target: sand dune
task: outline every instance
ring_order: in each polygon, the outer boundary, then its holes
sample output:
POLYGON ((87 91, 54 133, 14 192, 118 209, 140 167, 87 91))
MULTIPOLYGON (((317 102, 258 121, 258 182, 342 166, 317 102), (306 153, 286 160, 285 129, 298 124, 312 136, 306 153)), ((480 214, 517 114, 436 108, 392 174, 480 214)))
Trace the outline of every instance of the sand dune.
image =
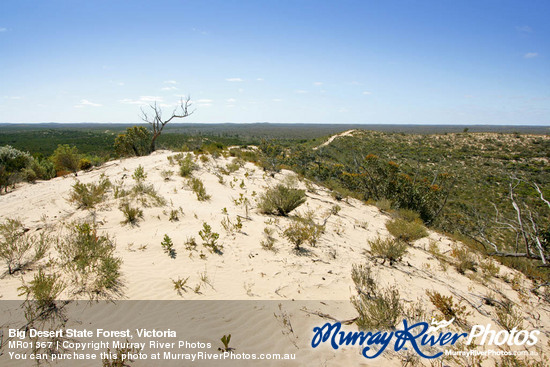
MULTIPOLYGON (((326 220, 326 229, 315 247, 305 245, 307 253, 297 254, 290 243, 279 234, 293 219, 260 214, 254 201, 266 188, 288 179, 293 173, 285 170, 272 176, 249 162, 230 175, 223 175, 224 183, 219 183, 217 167, 229 164, 232 158, 209 158, 207 162, 196 159, 199 168, 193 175, 203 181, 211 200, 200 202, 167 159, 173 152, 159 151, 149 156, 112 161, 97 169, 34 184, 23 184, 14 191, 0 197, 0 214, 2 218, 18 218, 32 231, 41 231, 48 226, 61 235, 66 232, 64 225, 71 222, 95 219, 100 233, 108 235, 116 245, 116 255, 123 259, 124 300, 215 300, 280 301, 287 310, 295 331, 289 335, 274 314, 275 301, 256 308, 249 302, 233 303, 227 312, 219 310, 227 324, 214 317, 207 317, 207 321, 188 324, 188 331, 202 340, 211 340, 215 345, 230 324, 240 350, 264 350, 268 347, 277 350, 296 350, 302 361, 283 365, 302 365, 305 360, 321 365, 367 365, 357 348, 348 347, 343 350, 309 348, 312 327, 330 321, 302 310, 328 314, 340 320, 355 318, 356 312, 349 301, 356 293, 350 274, 353 264, 366 263, 373 269, 381 286, 397 285, 403 303, 407 306, 419 301, 428 314, 437 313, 424 292, 434 290, 460 300, 470 314, 468 324, 495 324, 495 308, 482 300, 489 294, 510 299, 522 313, 524 327, 539 329, 542 333, 538 346, 547 349, 550 314, 549 307, 530 292, 531 282, 517 272, 501 266, 499 278, 484 279, 477 273, 460 274, 452 265, 445 266, 427 249, 435 244, 447 258, 454 246, 461 246, 442 234, 431 232, 428 237, 415 241, 403 259, 392 266, 370 257, 368 240, 390 236, 384 224, 391 218, 378 209, 354 199, 336 201, 329 190, 310 183, 307 187, 307 202, 290 214, 299 215, 313 210, 318 222, 326 220), (168 203, 162 207, 143 207, 144 218, 133 225, 121 224, 124 218, 112 193, 92 211, 79 209, 67 200, 75 179, 85 183, 98 181, 102 174, 128 188, 133 184, 132 173, 140 165, 145 168, 147 180, 168 203), (199 233, 206 221, 220 236, 218 243, 223 245, 223 254, 210 253, 203 245, 199 233), (260 244, 265 227, 273 228, 276 252, 263 250, 260 244), (164 252, 161 243, 166 234, 172 239, 176 253, 174 260, 164 252), (220 223, 224 220, 237 221, 238 216, 242 221, 242 229, 227 233, 220 223), (187 288, 178 294, 174 289, 172 280, 188 277, 187 288), (196 251, 186 250, 185 241, 192 236, 199 243, 196 251), (250 201, 249 210, 236 202, 242 195, 250 201), (167 181, 161 175, 162 170, 172 170, 175 174, 167 181), (171 210, 178 211, 178 220, 169 221, 171 210), (342 208, 337 214, 329 214, 336 204, 342 208), (273 330, 281 331, 274 343, 273 330), (503 281, 514 277, 514 284, 503 281), (216 336, 206 335, 206 329, 216 336), (291 300, 298 302, 292 307, 291 300)), ((13 276, 5 275, 0 280, 0 297, 4 300, 22 299, 17 290, 22 278, 29 282, 37 268, 13 276)), ((387 353, 369 365, 401 365, 402 354, 387 353)), ((215 312, 220 303, 199 305, 195 309, 187 303, 190 312, 215 312)), ((99 322, 114 313, 102 307, 91 319, 99 322)), ((157 319, 152 313, 143 315, 143 324, 154 326, 157 319)), ((64 291, 63 298, 84 298, 64 291)), ((449 365, 461 365, 462 362, 448 361, 449 365)), ((306 189, 306 183, 300 180, 299 187, 306 189)), ((492 358, 484 363, 492 365, 492 358)), ((149 365, 142 361, 135 365, 149 365)))

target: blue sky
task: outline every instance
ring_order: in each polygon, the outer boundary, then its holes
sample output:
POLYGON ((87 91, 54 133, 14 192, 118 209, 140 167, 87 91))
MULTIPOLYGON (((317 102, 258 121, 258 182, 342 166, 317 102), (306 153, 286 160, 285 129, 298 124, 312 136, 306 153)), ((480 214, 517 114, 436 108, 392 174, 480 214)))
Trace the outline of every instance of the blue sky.
POLYGON ((184 122, 283 122, 435 124, 527 124, 550 125, 550 1, 309 1, 305 0, 209 1, 158 0, 154 1, 1 0, 0 5, 0 122, 138 122, 140 106, 156 100, 168 113, 181 96, 191 95, 196 112, 184 122))

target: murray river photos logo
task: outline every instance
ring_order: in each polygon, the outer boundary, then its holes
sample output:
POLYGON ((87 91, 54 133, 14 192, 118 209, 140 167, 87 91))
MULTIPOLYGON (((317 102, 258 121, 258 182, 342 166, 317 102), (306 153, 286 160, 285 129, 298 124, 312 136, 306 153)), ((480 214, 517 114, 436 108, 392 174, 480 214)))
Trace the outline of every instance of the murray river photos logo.
POLYGON ((362 347, 362 354, 365 358, 372 359, 382 354, 388 347, 397 352, 403 349, 407 350, 411 348, 421 357, 429 359, 437 358, 443 355, 443 350, 431 355, 425 351, 426 347, 439 347, 455 345, 462 337, 468 345, 474 342, 480 345, 499 346, 506 344, 510 346, 534 346, 538 341, 539 330, 530 331, 513 329, 509 331, 503 330, 499 331, 491 329, 491 324, 473 326, 469 333, 458 333, 439 331, 451 324, 454 320, 438 322, 432 319, 432 326, 426 322, 411 324, 404 318, 403 328, 392 331, 343 331, 341 323, 327 323, 320 327, 314 327, 311 345, 314 349, 322 343, 326 343, 336 350, 342 346, 357 345, 362 347))

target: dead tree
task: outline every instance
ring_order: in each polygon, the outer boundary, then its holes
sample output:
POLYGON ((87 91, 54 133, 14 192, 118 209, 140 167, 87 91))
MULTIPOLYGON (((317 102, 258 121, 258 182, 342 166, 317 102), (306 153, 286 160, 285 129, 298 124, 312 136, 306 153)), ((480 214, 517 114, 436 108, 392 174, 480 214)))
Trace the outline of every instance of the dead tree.
MULTIPOLYGON (((496 205, 495 208, 496 215, 494 221, 497 230, 509 231, 515 235, 515 243, 513 249, 503 249, 503 246, 498 246, 495 240, 491 240, 490 236, 485 232, 485 226, 479 228, 477 235, 471 237, 486 248, 489 255, 504 257, 520 257, 542 261, 542 267, 550 267, 550 255, 547 248, 548 244, 544 234, 549 229, 540 228, 540 222, 537 218, 537 214, 525 203, 518 202, 517 196, 515 190, 521 181, 517 180, 510 184, 509 199, 514 211, 512 216, 506 217, 500 214, 496 205)), ((542 191, 538 185, 534 182, 533 187, 537 192, 540 200, 550 209, 550 203, 544 196, 542 191)))
POLYGON ((152 129, 152 137, 150 146, 150 150, 152 153, 155 149, 155 144, 156 140, 160 135, 165 125, 167 124, 175 118, 183 118, 187 117, 195 111, 189 111, 189 107, 191 106, 190 97, 187 97, 185 101, 181 99, 179 104, 173 111, 169 119, 163 120, 162 115, 162 111, 160 107, 156 101, 153 105, 149 105, 153 113, 149 114, 141 107, 142 117, 141 115, 142 120, 150 125, 152 129))

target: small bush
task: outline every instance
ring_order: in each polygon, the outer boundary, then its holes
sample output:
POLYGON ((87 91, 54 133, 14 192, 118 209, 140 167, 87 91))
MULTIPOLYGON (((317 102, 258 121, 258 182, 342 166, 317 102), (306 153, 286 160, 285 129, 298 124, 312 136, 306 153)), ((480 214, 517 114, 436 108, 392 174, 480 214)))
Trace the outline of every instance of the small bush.
POLYGON ((505 330, 510 331, 515 328, 518 329, 523 329, 523 317, 520 311, 516 310, 512 302, 506 301, 496 307, 496 311, 497 321, 505 330))
POLYGON ((295 209, 306 201, 305 191, 280 184, 275 187, 268 189, 265 193, 261 194, 258 202, 260 211, 265 214, 272 214, 286 216, 293 210, 295 209))
POLYGON ((90 183, 84 184, 78 181, 74 183, 69 197, 69 201, 76 204, 79 209, 88 209, 93 208, 104 200, 108 189, 112 186, 108 178, 102 175, 98 183, 90 183))
POLYGON ((60 276, 57 274, 46 275, 42 269, 39 269, 38 273, 34 275, 33 279, 28 284, 24 284, 17 289, 21 291, 20 295, 25 295, 27 300, 32 300, 35 306, 34 309, 38 315, 56 308, 55 301, 65 288, 65 284, 60 280, 60 276))
POLYGON ((164 252, 168 254, 172 259, 175 259, 176 257, 176 252, 174 248, 172 247, 174 246, 171 238, 166 234, 165 234, 162 243, 161 241, 161 245, 163 248, 164 252))
POLYGON ((193 177, 189 179, 188 184, 192 191, 196 194, 197 200, 202 201, 206 201, 208 200, 212 197, 206 193, 206 190, 202 181, 198 178, 193 177))
POLYGON ((407 242, 411 242, 416 240, 427 236, 428 234, 425 228, 420 220, 418 219, 412 222, 400 218, 396 218, 386 224, 386 227, 391 234, 398 239, 407 242))
POLYGON ((185 244, 184 244, 187 250, 190 251, 196 251, 197 247, 196 239, 193 237, 188 237, 186 240, 185 244))
POLYGON ((387 259, 392 266, 393 263, 399 261, 407 252, 408 248, 408 244, 398 239, 390 238, 383 239, 379 237, 372 241, 368 241, 371 248, 371 252, 376 256, 383 258, 384 264, 387 259))
POLYGON ((283 231, 282 236, 286 238, 293 244, 296 251, 300 251, 302 248, 300 246, 310 239, 311 233, 309 226, 305 224, 298 221, 294 221, 283 231))
POLYGON ((172 209, 170 212, 169 221, 176 222, 174 221, 179 221, 179 214, 178 210, 176 210, 172 209))
POLYGON ((276 252, 276 250, 274 246, 277 240, 273 237, 274 231, 273 229, 269 227, 265 227, 263 231, 263 234, 264 238, 260 243, 262 248, 265 250, 276 252))
POLYGON ((138 183, 144 182, 147 177, 147 175, 142 165, 138 165, 138 166, 134 171, 132 178, 138 183))
POLYGON ((386 330, 393 329, 397 323, 403 312, 403 307, 400 301, 399 291, 394 287, 382 288, 378 288, 377 283, 372 276, 369 268, 362 266, 353 265, 352 270, 352 277, 359 295, 352 297, 351 301, 359 315, 355 322, 360 330, 386 330))
POLYGON ((42 233, 38 236, 29 234, 24 227, 21 221, 14 219, 7 219, 5 222, 0 224, 0 257, 7 265, 9 274, 13 274, 18 271, 23 269, 34 262, 43 258, 50 245, 51 239, 46 234, 42 233))
POLYGON ((187 291, 186 288, 188 288, 187 283, 187 282, 189 279, 189 277, 185 278, 181 278, 179 276, 177 280, 171 279, 175 290, 177 291, 178 295, 182 296, 182 291, 186 292, 187 291))
POLYGON ((420 220, 420 214, 414 211, 409 209, 404 209, 402 208, 397 210, 397 213, 398 217, 404 220, 409 222, 413 222, 419 220, 420 220))
POLYGON ((193 156, 189 153, 183 158, 178 160, 178 161, 180 168, 180 175, 183 177, 187 177, 191 176, 192 172, 197 168, 196 164, 194 163, 193 156))
POLYGON ((129 224, 133 225, 136 224, 139 218, 143 218, 143 211, 140 209, 136 207, 132 207, 128 201, 125 200, 120 204, 119 209, 123 213, 125 220, 121 223, 125 224, 129 224))
POLYGON ((452 296, 444 296, 439 293, 440 292, 427 290, 426 292, 431 302, 436 308, 444 317, 448 321, 454 318, 460 324, 464 325, 465 319, 470 313, 465 310, 467 310, 466 306, 462 305, 461 301, 455 303, 452 296))
POLYGON ((85 158, 81 158, 78 165, 80 171, 81 170, 87 170, 92 168, 93 167, 92 163, 89 159, 85 158))
POLYGON ((57 172, 63 171, 76 172, 79 168, 80 157, 78 151, 77 147, 71 147, 68 145, 58 145, 51 158, 55 168, 57 172))
POLYGON ((455 258, 457 261, 455 265, 457 271, 461 274, 465 274, 466 270, 470 270, 476 273, 477 269, 477 264, 472 255, 466 248, 455 246, 451 252, 451 256, 455 258))
POLYGON ((77 293, 86 292, 90 294, 91 298, 100 297, 104 297, 111 298, 112 296, 120 294, 122 283, 120 279, 120 267, 122 263, 122 259, 114 257, 115 246, 107 236, 98 235, 94 225, 86 222, 82 223, 75 222, 68 225, 69 233, 65 238, 57 243, 56 247, 62 267, 74 275, 73 280, 76 286, 80 288, 76 290, 77 293))
POLYGON ((207 247, 210 251, 219 254, 223 254, 223 246, 216 243, 219 238, 219 233, 213 232, 211 226, 204 222, 203 223, 203 229, 199 231, 199 235, 203 241, 203 246, 207 247))

